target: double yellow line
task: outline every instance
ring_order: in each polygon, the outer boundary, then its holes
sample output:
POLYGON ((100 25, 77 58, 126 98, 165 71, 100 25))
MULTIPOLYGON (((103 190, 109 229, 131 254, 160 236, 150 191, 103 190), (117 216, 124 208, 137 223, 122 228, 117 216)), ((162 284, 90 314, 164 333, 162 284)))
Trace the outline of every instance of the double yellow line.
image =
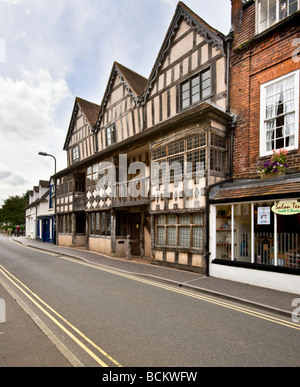
MULTIPOLYGON (((300 325, 292 322, 240 306, 223 301, 216 298, 209 297, 193 291, 147 279, 124 271, 121 271, 87 261, 81 260, 60 255, 50 252, 43 251, 43 253, 48 254, 57 258, 65 260, 88 267, 102 271, 125 278, 153 286, 209 303, 245 314, 274 323, 296 330, 300 330, 300 325)), ((105 367, 108 365, 102 360, 92 351, 68 329, 57 320, 54 316, 58 317, 62 321, 78 335, 99 353, 108 361, 119 367, 122 366, 107 353, 94 343, 74 326, 47 304, 37 295, 31 291, 28 287, 11 274, 0 264, 0 272, 24 294, 30 300, 85 351, 101 366, 105 367), (45 306, 52 314, 51 314, 43 307, 45 306)), ((37 251, 37 249, 24 246, 22 247, 37 251)))
POLYGON ((77 260, 76 259, 60 256, 58 258, 70 261, 82 265, 123 277, 132 280, 140 282, 147 284, 190 297, 226 308, 255 317, 298 330, 300 330, 300 325, 296 323, 279 318, 250 309, 230 303, 221 300, 200 294, 198 292, 185 289, 181 287, 176 287, 173 285, 164 284, 153 280, 149 280, 138 276, 138 273, 134 274, 130 274, 126 272, 113 269, 95 264, 90 262, 77 260))
POLYGON ((106 352, 97 345, 72 324, 57 312, 24 284, 14 276, 6 269, 0 264, 0 272, 18 289, 39 309, 49 318, 65 333, 102 367, 108 367, 108 365, 104 362, 107 360, 112 363, 118 367, 122 366, 106 352), (82 340, 79 340, 66 326, 70 328, 86 342, 91 346, 105 358, 105 361, 104 361, 97 355, 87 347, 82 340), (64 325, 56 318, 58 318, 66 325, 64 325))

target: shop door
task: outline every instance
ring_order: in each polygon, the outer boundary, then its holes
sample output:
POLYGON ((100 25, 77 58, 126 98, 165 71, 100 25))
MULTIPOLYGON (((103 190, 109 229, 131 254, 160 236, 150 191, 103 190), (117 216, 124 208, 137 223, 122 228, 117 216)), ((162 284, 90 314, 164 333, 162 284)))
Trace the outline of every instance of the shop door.
POLYGON ((141 218, 141 214, 130 214, 130 225, 131 245, 131 255, 136 256, 140 256, 140 238, 141 218))

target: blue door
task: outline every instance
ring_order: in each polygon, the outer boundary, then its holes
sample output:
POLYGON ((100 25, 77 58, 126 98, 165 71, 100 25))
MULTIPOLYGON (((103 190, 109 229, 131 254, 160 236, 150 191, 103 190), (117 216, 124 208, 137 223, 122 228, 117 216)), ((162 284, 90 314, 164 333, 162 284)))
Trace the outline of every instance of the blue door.
POLYGON ((50 240, 50 219, 43 219, 42 224, 42 241, 45 242, 49 242, 50 240))

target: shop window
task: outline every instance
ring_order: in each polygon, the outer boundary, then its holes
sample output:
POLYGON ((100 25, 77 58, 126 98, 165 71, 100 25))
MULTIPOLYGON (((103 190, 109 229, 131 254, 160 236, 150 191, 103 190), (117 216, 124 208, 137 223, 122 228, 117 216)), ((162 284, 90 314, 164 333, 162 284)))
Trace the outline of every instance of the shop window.
POLYGON ((260 145, 260 155, 263 156, 272 154, 273 149, 278 149, 285 148, 288 150, 298 149, 299 113, 299 70, 271 81, 265 84, 261 85, 261 122, 260 145))
POLYGON ((281 215, 275 214, 273 210, 275 202, 270 202, 244 203, 229 205, 216 206, 216 257, 219 259, 251 263, 260 265, 289 267, 300 269, 300 214, 290 215, 281 215))
POLYGON ((257 3, 257 32, 260 33, 280 21, 291 15, 296 12, 299 8, 299 0, 259 0, 257 3))
POLYGON ((232 244, 232 225, 231 206, 230 205, 226 206, 217 206, 216 229, 216 254, 217 258, 227 260, 232 260, 233 255, 232 244))

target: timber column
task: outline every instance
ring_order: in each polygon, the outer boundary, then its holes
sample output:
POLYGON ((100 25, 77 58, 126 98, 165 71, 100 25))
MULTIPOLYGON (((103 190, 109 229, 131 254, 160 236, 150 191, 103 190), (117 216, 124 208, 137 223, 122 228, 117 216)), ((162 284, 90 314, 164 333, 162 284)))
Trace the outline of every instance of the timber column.
POLYGON ((112 209, 111 212, 111 254, 112 256, 116 256, 116 213, 115 209, 112 209))

